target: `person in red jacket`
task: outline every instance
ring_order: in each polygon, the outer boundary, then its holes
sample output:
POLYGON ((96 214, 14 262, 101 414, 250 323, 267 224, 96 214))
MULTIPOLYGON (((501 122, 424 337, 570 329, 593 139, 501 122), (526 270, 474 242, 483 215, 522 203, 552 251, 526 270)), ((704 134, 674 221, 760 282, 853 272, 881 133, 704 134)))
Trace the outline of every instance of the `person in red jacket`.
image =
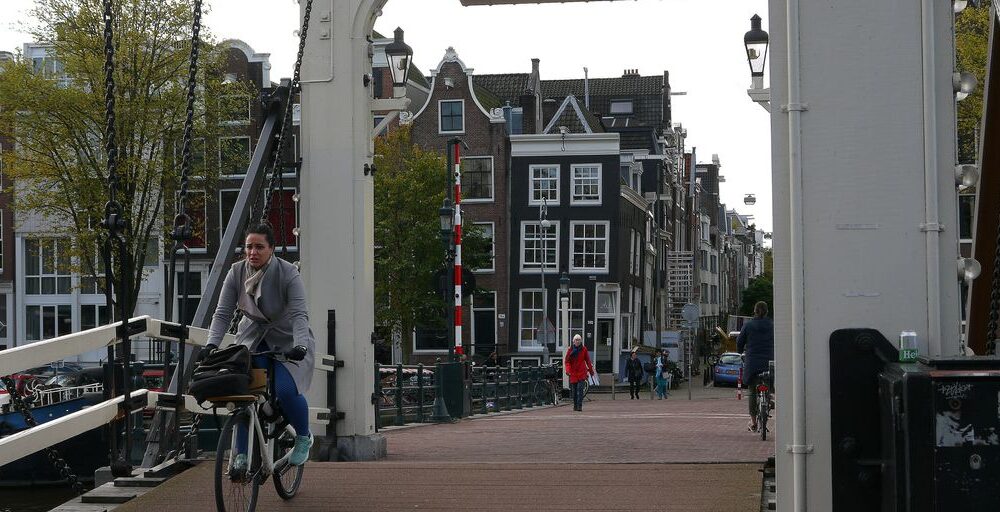
POLYGON ((564 362, 564 367, 569 379, 574 401, 574 411, 582 411, 583 393, 583 386, 589 375, 593 375, 595 372, 587 349, 582 342, 582 337, 578 334, 573 337, 571 348, 567 350, 564 362))

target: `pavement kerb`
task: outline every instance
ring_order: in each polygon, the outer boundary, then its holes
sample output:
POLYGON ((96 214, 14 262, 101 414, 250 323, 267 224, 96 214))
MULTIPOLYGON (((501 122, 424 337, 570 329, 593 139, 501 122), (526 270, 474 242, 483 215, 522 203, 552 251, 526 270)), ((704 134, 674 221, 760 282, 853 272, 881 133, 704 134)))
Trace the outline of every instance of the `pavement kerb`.
POLYGON ((435 422, 412 423, 399 426, 388 426, 379 428, 377 433, 388 433, 430 426, 445 424, 452 424, 467 421, 472 421, 480 419, 486 419, 523 413, 527 412, 569 406, 567 402, 553 405, 533 406, 534 407, 507 411, 500 411, 484 414, 477 414, 462 418, 456 419, 450 422, 435 423, 435 422))

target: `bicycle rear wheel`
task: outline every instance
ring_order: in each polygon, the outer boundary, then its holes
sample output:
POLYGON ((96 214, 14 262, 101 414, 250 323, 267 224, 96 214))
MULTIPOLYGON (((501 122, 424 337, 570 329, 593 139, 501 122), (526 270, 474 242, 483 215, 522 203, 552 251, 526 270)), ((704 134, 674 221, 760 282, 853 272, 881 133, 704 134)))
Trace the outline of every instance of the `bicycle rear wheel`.
MULTIPOLYGON (((241 470, 233 467, 238 453, 236 443, 236 430, 238 426, 249 429, 250 423, 249 415, 244 410, 233 413, 227 420, 220 433, 216 454, 214 481, 216 504, 218 512, 254 512, 259 490, 256 475, 260 468, 259 450, 254 450, 254 460, 241 470)), ((252 442, 252 433, 248 429, 247 442, 252 442)))
MULTIPOLYGON (((273 476, 274 485, 277 493, 281 498, 287 500, 294 497, 301 483, 304 470, 304 464, 296 466, 287 463, 275 468, 275 472, 273 476)), ((273 460, 278 461, 287 454, 294 448, 295 440, 295 435, 294 430, 287 426, 284 431, 275 439, 274 448, 273 460)))
POLYGON ((767 431, 767 422, 769 415, 769 401, 766 392, 762 391, 757 392, 758 408, 758 420, 757 422, 762 441, 766 441, 767 431))

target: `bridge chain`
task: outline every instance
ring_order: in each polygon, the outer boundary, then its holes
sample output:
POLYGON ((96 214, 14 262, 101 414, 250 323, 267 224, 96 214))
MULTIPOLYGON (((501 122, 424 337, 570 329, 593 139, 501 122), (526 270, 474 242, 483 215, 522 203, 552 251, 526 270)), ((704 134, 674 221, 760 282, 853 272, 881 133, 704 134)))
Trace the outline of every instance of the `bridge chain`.
MULTIPOLYGON (((78 495, 85 493, 85 488, 71 468, 58 451, 54 448, 49 447, 44 450, 48 459, 52 465, 71 486, 78 495)), ((23 400, 21 393, 16 389, 16 385, 13 379, 9 376, 3 376, 0 380, 2 380, 11 398, 15 411, 20 412, 24 418, 27 425, 32 428, 38 425, 37 421, 34 417, 29 407, 23 400)))
POLYGON ((995 242, 995 246, 992 277, 988 318, 986 353, 988 355, 995 355, 997 352, 997 334, 998 322, 1000 322, 1000 222, 998 222, 997 232, 995 242))

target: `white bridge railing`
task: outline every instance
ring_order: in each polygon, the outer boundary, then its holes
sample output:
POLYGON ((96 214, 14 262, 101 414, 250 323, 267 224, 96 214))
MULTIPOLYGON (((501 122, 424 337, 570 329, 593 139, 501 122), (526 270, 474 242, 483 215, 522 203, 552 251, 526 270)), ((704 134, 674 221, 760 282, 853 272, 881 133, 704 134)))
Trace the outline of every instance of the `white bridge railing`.
MULTIPOLYGON (((98 427, 108 424, 120 415, 124 397, 116 397, 57 419, 0 439, 0 466, 4 465, 98 427)), ((117 332, 122 322, 115 323, 51 339, 0 351, 0 375, 8 375, 76 355, 110 346, 120 342, 117 332)), ((127 326, 130 336, 144 336, 155 339, 175 342, 179 340, 179 324, 155 319, 147 316, 129 319, 127 326)), ((158 393, 140 389, 131 393, 131 412, 137 412, 143 409, 156 407, 158 393)), ((208 330, 189 326, 187 344, 203 347, 207 341, 208 330)), ((201 414, 214 412, 198 405, 192 397, 185 395, 185 408, 190 412, 201 414)), ((234 340, 233 336, 227 335, 223 345, 231 344, 234 340)), ((49 401, 57 393, 70 390, 51 390, 49 401)), ((98 383, 96 390, 101 390, 98 383)))

